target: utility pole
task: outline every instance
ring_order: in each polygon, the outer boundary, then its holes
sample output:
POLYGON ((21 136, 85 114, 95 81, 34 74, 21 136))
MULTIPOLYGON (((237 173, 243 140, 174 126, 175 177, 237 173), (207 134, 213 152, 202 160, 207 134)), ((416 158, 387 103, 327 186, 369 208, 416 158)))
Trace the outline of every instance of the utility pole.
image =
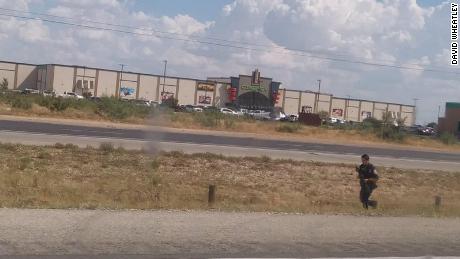
POLYGON ((123 75, 124 67, 128 65, 125 64, 119 64, 121 67, 120 80, 119 84, 119 88, 118 93, 115 93, 119 95, 117 96, 120 96, 120 93, 122 85, 123 75))
POLYGON ((413 98, 414 102, 414 124, 416 124, 417 112, 417 101, 420 99, 416 98, 413 98))
POLYGON ((163 84, 161 98, 162 100, 161 101, 163 102, 165 87, 166 79, 167 63, 168 62, 167 60, 163 60, 164 63, 163 84))
POLYGON ((442 106, 438 105, 438 121, 440 117, 440 113, 441 107, 442 106))
POLYGON ((318 93, 322 92, 321 91, 321 79, 316 80, 318 81, 318 93))

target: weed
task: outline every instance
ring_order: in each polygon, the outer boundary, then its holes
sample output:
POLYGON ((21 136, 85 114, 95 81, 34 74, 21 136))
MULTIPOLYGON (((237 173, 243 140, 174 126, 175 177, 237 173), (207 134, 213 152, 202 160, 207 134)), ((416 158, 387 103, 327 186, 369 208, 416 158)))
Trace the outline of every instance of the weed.
POLYGON ((44 151, 40 152, 37 156, 37 158, 45 160, 46 158, 46 160, 50 160, 52 158, 51 154, 50 154, 47 152, 44 151))
POLYGON ((276 131, 280 132, 293 133, 298 132, 301 128, 300 124, 296 123, 286 124, 288 123, 286 123, 281 125, 276 128, 276 131))
POLYGON ((105 153, 109 153, 114 151, 115 149, 112 143, 101 143, 99 147, 99 150, 103 151, 105 153))
POLYGON ((458 139, 452 134, 444 132, 444 133, 441 134, 440 137, 441 142, 447 145, 453 145, 457 143, 458 141, 458 139))

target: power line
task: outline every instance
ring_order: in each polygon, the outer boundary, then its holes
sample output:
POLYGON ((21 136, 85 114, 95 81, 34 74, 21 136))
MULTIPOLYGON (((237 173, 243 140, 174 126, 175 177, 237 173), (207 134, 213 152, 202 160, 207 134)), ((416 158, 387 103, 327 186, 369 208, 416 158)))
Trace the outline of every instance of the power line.
MULTIPOLYGON (((230 40, 214 37, 203 37, 180 33, 174 32, 168 32, 154 29, 150 28, 138 27, 120 24, 114 23, 110 23, 83 18, 80 18, 79 20, 91 23, 109 26, 139 30, 148 31, 156 33, 172 35, 183 36, 194 39, 201 39, 212 40, 243 45, 247 45, 259 47, 280 49, 281 50, 295 52, 307 53, 308 54, 325 52, 323 51, 315 51, 306 49, 288 48, 280 46, 275 45, 261 44, 257 43, 240 41, 230 40)), ((38 12, 34 12, 23 10, 4 8, 0 7, 0 10, 30 14, 57 18, 71 20, 75 21, 76 19, 69 17, 54 15, 47 14, 38 12)), ((329 53, 335 56, 340 56, 344 58, 357 58, 350 55, 339 54, 335 53, 329 53)), ((374 61, 379 62, 391 62, 394 66, 394 60, 384 59, 374 59, 374 61)), ((405 63, 405 65, 413 65, 419 67, 421 64, 411 63, 405 63)), ((426 66, 422 66, 426 69, 425 70, 429 68, 426 66)), ((438 68, 448 68, 446 67, 442 67, 438 66, 438 68)), ((436 67, 430 66, 434 69, 436 67)))
POLYGON ((315 55, 307 53, 299 53, 296 51, 283 48, 284 51, 276 51, 265 49, 254 48, 243 46, 208 41, 196 39, 182 38, 160 35, 153 33, 144 33, 132 31, 129 31, 111 28, 100 27, 70 22, 53 20, 44 18, 23 16, 22 15, 4 14, 0 13, 0 16, 11 17, 28 20, 39 20, 45 22, 58 24, 79 27, 81 28, 115 32, 143 36, 151 36, 164 39, 174 40, 186 42, 190 42, 209 45, 236 49, 249 50, 263 52, 269 52, 287 55, 291 55, 311 58, 315 59, 326 60, 345 63, 365 65, 378 67, 399 69, 420 71, 437 73, 454 74, 460 74, 459 72, 447 71, 443 70, 418 67, 410 67, 406 66, 377 63, 339 58, 315 55))

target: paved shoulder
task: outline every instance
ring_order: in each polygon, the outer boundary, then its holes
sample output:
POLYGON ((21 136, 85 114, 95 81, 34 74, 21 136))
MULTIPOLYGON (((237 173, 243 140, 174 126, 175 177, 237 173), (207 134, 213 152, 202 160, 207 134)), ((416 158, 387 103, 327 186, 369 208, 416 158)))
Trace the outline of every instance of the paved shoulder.
POLYGON ((59 254, 82 255, 131 255, 154 255, 164 257, 305 257, 421 256, 429 255, 448 256, 459 255, 458 246, 460 242, 460 219, 454 219, 337 216, 311 215, 291 215, 256 213, 186 212, 150 211, 91 211, 69 210, 34 210, 0 209, 0 255, 50 255, 59 254))

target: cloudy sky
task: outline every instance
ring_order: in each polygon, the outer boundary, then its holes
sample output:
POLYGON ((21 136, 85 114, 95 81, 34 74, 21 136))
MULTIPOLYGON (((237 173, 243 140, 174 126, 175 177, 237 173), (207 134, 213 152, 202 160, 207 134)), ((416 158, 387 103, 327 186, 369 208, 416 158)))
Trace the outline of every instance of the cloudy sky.
POLYGON ((260 69, 262 74, 281 82, 285 88, 304 90, 317 90, 317 79, 322 79, 322 90, 336 96, 368 99, 413 104, 413 98, 418 98, 418 123, 424 123, 436 120, 439 105, 444 106, 445 101, 460 101, 460 70, 450 66, 450 2, 431 0, 204 0, 197 1, 185 0, 48 0, 0 0, 0 60, 34 63, 52 63, 73 64, 118 69, 118 63, 126 63, 130 71, 161 74, 163 70, 162 60, 168 59, 168 74, 183 77, 204 78, 211 76, 229 76, 249 73, 256 67, 260 69), (365 65, 355 62, 363 62, 458 73, 459 74, 402 69, 365 65), (10 16, 39 17, 54 21, 65 21, 67 25, 10 16), (69 23, 129 32, 125 33, 72 26, 69 23), (290 52, 285 49, 296 49, 302 52, 290 52), (15 12, 6 9, 20 10, 15 12))

